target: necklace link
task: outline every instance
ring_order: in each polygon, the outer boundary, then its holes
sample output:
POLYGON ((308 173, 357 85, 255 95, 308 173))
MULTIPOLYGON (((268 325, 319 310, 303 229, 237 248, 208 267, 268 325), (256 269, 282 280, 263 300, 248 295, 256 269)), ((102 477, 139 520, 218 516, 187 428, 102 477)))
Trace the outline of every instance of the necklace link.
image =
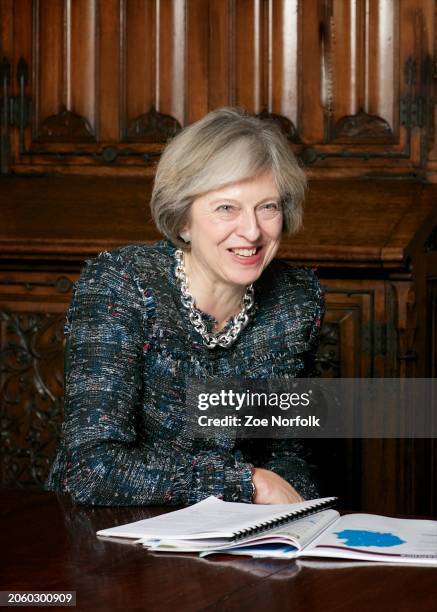
POLYGON ((176 264, 175 269, 175 275, 179 283, 181 294, 181 301, 183 305, 188 311, 190 321, 196 330, 201 336, 205 345, 210 349, 214 348, 218 345, 222 347, 228 347, 236 340, 241 332, 247 325, 249 321, 249 316, 254 304, 254 294, 253 283, 248 286, 242 299, 242 309, 237 315, 233 317, 233 323, 229 330, 225 332, 209 333, 200 312, 196 307, 193 296, 189 293, 184 261, 184 254, 180 248, 175 251, 176 264))

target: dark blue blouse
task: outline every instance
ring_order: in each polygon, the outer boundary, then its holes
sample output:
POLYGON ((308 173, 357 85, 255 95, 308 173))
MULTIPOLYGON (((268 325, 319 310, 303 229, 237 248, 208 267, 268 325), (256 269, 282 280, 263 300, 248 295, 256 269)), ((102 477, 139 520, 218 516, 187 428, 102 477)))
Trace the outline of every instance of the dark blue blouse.
MULTIPOLYGON (((231 347, 208 349, 189 320, 174 273, 174 245, 164 240, 154 245, 131 244, 99 255, 96 259, 87 261, 78 281, 67 313, 65 367, 65 419, 60 446, 46 485, 48 489, 68 492, 80 503, 107 505, 192 504, 212 494, 229 501, 251 502, 251 467, 255 466, 273 470, 290 482, 304 498, 317 497, 317 489, 297 440, 239 440, 226 433, 213 441, 194 438, 185 414, 185 392, 188 379, 298 377, 311 375, 324 306, 320 283, 310 268, 291 267, 277 260, 269 265, 255 284, 255 308, 249 324, 231 347)), ((204 313, 206 325, 213 326, 213 318, 204 313)))

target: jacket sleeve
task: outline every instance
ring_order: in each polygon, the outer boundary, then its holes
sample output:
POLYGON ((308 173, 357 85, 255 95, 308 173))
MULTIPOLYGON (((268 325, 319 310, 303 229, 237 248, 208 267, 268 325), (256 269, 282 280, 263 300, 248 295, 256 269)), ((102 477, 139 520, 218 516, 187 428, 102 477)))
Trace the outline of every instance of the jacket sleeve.
POLYGON ((315 473, 315 467, 308 462, 308 453, 300 440, 292 439, 280 439, 253 438, 238 441, 241 454, 256 467, 271 470, 289 482, 304 499, 314 499, 319 497, 319 487, 315 473))
POLYGON ((274 472, 289 482, 304 499, 314 499, 319 497, 319 487, 313 469, 315 467, 310 464, 303 444, 300 440, 292 439, 274 439, 267 442, 268 458, 264 465, 259 466, 274 472))
POLYGON ((252 493, 251 465, 229 454, 223 455, 214 451, 203 451, 195 455, 184 452, 151 452, 145 443, 139 444, 136 423, 138 411, 142 409, 142 347, 147 338, 147 324, 143 292, 136 283, 135 272, 119 254, 104 252, 97 259, 88 261, 76 286, 74 296, 68 311, 66 330, 67 337, 65 383, 65 420, 63 432, 66 464, 63 486, 77 502, 100 505, 192 504, 212 494, 229 501, 250 502, 252 493))
POLYGON ((314 304, 314 314, 308 341, 309 346, 308 355, 306 361, 306 370, 304 374, 307 378, 317 376, 316 363, 316 356, 319 345, 321 331, 325 314, 325 298, 323 289, 317 276, 315 270, 309 270, 310 278, 309 288, 310 294, 314 304))

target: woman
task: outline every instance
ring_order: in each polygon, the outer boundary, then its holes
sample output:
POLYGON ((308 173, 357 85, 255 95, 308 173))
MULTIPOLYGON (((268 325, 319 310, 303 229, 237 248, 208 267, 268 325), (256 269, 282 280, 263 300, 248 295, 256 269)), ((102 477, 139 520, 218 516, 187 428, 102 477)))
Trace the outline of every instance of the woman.
POLYGON ((226 108, 212 112, 177 135, 165 149, 157 170, 151 204, 154 221, 166 239, 154 245, 132 244, 104 253, 86 262, 67 313, 65 380, 65 422, 61 444, 47 483, 49 489, 69 492, 78 502, 103 505, 192 504, 211 494, 229 501, 261 503, 290 503, 318 495, 296 441, 236 440, 227 434, 214 441, 194 439, 184 412, 186 381, 190 378, 256 378, 310 376, 323 312, 323 300, 318 280, 310 269, 290 267, 274 259, 283 231, 296 231, 300 226, 306 179, 278 128, 236 109, 226 108))

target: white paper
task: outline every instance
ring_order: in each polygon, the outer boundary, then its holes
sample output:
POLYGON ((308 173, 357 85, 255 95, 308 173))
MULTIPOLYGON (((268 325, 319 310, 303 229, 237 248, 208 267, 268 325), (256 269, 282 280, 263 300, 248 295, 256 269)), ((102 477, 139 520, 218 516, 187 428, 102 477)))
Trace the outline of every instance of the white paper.
MULTIPOLYGON (((242 547, 246 550, 248 546, 252 545, 254 553, 258 551, 262 552, 266 550, 268 545, 284 544, 288 549, 291 545, 295 551, 301 549, 314 539, 339 517, 339 513, 334 510, 325 510, 272 529, 265 533, 259 533, 232 543, 228 541, 212 539, 189 541, 191 540, 177 540, 165 539, 152 543, 145 541, 141 542, 145 547, 162 552, 200 552, 207 551, 228 552, 231 548, 233 553, 242 547)), ((271 546, 268 550, 275 550, 271 546)), ((270 556, 263 554, 262 556, 270 556)))
POLYGON ((186 508, 159 516, 132 523, 98 531, 97 535, 116 537, 135 538, 185 540, 213 538, 232 538, 235 533, 263 523, 268 523, 296 511, 309 508, 315 504, 328 500, 334 501, 336 498, 326 498, 285 505, 265 505, 225 502, 212 496, 200 502, 186 508))

